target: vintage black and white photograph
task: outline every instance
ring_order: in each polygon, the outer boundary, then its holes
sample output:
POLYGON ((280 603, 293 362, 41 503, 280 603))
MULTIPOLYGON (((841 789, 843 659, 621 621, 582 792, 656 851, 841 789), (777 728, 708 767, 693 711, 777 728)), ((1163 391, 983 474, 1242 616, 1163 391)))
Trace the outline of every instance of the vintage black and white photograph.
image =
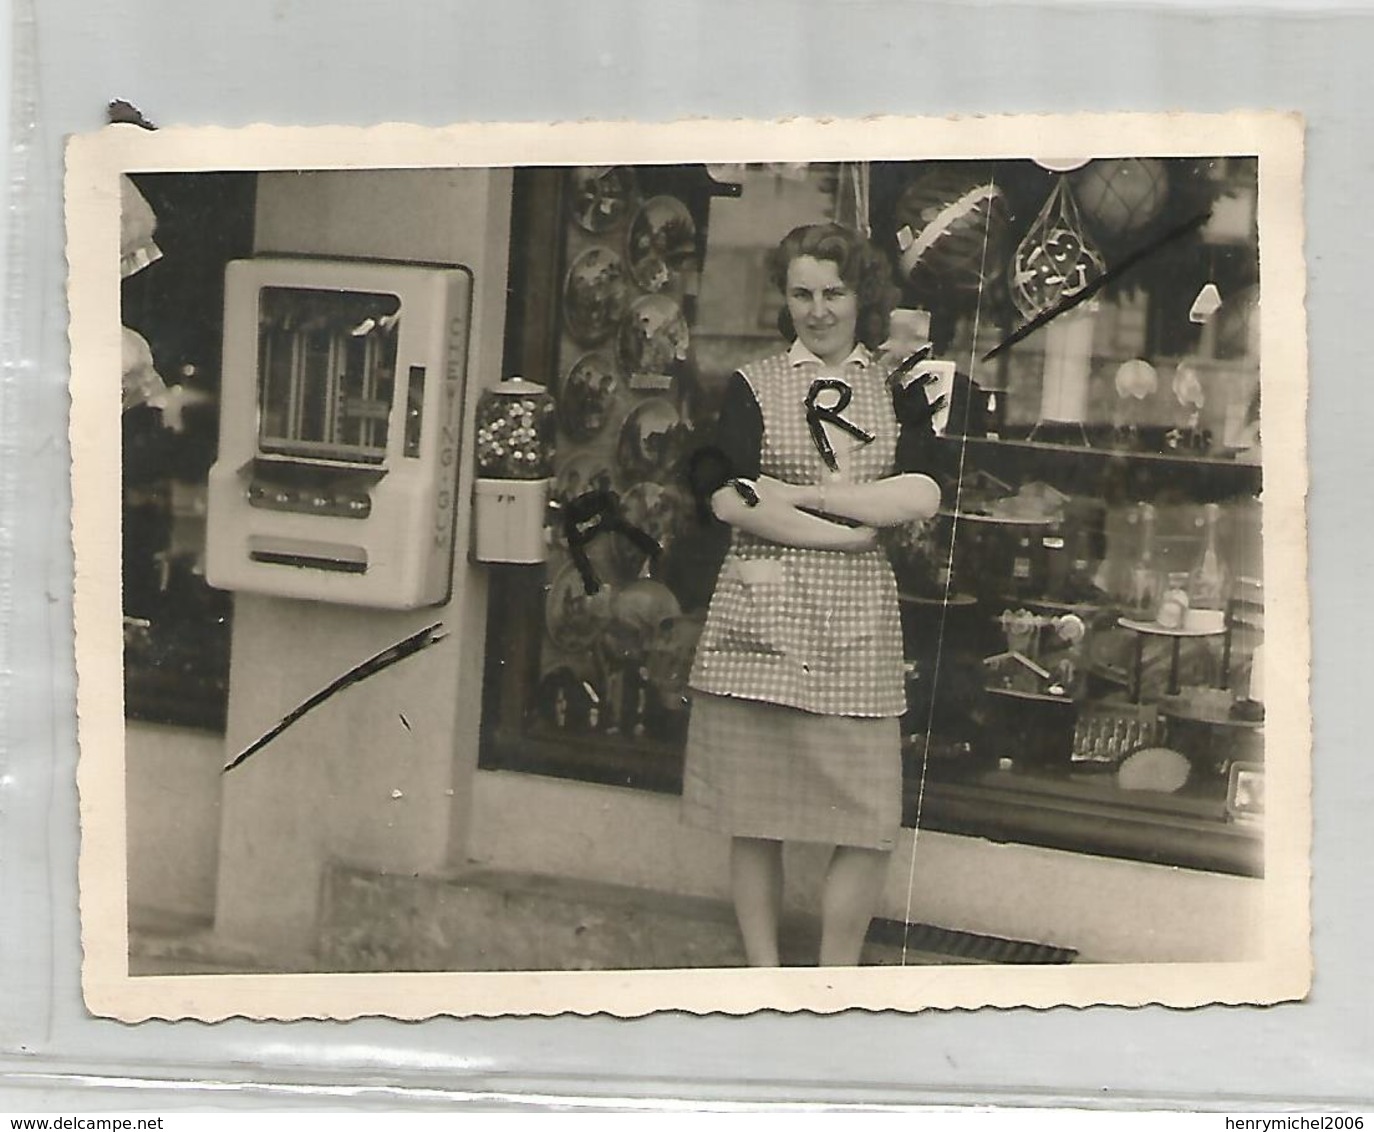
POLYGON ((87 1004, 117 1018, 495 1014, 1281 1001, 1306 994, 1309 752, 1304 493, 1306 376, 1299 123, 1276 115, 1138 116, 916 122, 478 127, 448 131, 108 131, 73 143, 68 175, 83 823, 82 906, 87 1004))

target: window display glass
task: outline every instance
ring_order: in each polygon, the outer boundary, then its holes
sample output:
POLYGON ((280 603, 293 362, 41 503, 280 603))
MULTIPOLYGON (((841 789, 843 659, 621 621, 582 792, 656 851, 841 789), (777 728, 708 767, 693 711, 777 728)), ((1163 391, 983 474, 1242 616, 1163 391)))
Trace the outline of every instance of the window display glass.
POLYGON ((259 425, 261 449, 266 452, 320 459, 378 463, 384 460, 395 373, 400 304, 396 296, 267 286, 261 292, 259 318, 259 371, 263 385, 259 425))
POLYGON ((156 243, 124 265, 120 312, 127 334, 143 341, 141 372, 156 378, 132 404, 127 396, 122 417, 124 677, 126 714, 132 719, 218 730, 224 727, 228 693, 231 597, 205 583, 207 476, 217 454, 225 264, 252 251, 256 174, 246 173, 147 173, 134 176, 141 197, 125 196, 125 210, 155 235, 156 243))
POLYGON ((1147 156, 1088 162, 1064 172, 1028 161, 887 163, 858 166, 652 167, 521 171, 517 179, 512 275, 524 293, 508 323, 507 369, 548 380, 559 428, 554 474, 553 554, 545 567, 493 573, 493 609, 520 610, 489 637, 485 765, 671 792, 678 789, 689 701, 684 684, 728 533, 692 497, 685 472, 692 453, 709 445, 725 384, 735 368, 785 347, 764 256, 792 226, 834 220, 866 228, 890 256, 904 312, 891 333, 928 327, 933 358, 949 365, 942 435, 930 444, 927 469, 943 486, 937 517, 890 533, 885 542, 901 588, 906 677, 906 820, 930 828, 1235 872, 1259 871, 1257 823, 1234 819, 1234 767, 1244 765, 1249 800, 1263 778, 1263 690, 1254 657, 1263 637, 1255 161, 1244 158, 1155 159, 1147 156), (610 529, 586 545, 594 587, 574 568, 558 510, 589 491, 604 492, 644 543, 610 529))

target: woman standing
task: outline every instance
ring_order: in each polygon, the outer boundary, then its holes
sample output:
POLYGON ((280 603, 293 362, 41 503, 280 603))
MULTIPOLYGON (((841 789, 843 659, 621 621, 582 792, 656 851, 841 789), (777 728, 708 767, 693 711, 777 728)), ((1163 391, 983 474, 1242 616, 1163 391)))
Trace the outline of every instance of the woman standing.
POLYGON ((732 377, 722 411, 718 444, 728 471, 706 486, 715 515, 733 527, 731 545, 718 579, 689 682, 693 692, 684 783, 684 820, 731 835, 731 888, 747 957, 752 965, 777 965, 783 842, 797 840, 835 845, 822 894, 821 966, 855 966, 882 891, 886 868, 900 826, 902 783, 898 718, 904 710, 902 641, 894 575, 876 540, 876 527, 930 517, 939 505, 939 488, 925 475, 900 475, 930 432, 930 411, 919 383, 896 395, 870 350, 884 336, 893 292, 887 260, 863 238, 834 224, 795 229, 776 248, 769 266, 787 301, 779 323, 793 344, 787 351, 744 367, 732 377))

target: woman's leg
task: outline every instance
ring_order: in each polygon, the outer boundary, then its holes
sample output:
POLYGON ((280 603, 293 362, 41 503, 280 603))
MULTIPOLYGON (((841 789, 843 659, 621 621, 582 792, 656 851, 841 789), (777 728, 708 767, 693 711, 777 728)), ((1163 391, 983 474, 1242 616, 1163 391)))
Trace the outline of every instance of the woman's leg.
POLYGON ((826 878, 822 899, 822 931, 819 960, 821 966, 857 966, 869 925, 881 898, 890 851, 839 845, 834 852, 826 878))
POLYGON ((748 963, 755 967, 779 966, 778 935, 783 885, 782 845, 780 841, 735 836, 731 844, 731 876, 734 904, 748 963))

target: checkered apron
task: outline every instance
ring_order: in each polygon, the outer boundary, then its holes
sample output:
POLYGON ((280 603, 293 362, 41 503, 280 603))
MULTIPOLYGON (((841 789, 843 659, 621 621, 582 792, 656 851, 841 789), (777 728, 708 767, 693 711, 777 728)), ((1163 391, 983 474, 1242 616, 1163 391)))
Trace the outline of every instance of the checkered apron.
MULTIPOLYGON (((895 577, 881 548, 858 553, 784 547, 736 529, 718 580, 695 659, 690 685, 696 691, 766 702, 820 714, 865 717, 895 717, 904 711, 902 643, 895 577)), ((756 397, 764 421, 761 474, 789 483, 870 482, 893 472, 898 428, 885 375, 879 368, 851 360, 840 372, 809 361, 794 365, 784 353, 752 364, 741 371, 756 397), (866 443, 836 428, 829 433, 839 467, 834 473, 826 466, 809 430, 805 400, 813 381, 820 377, 840 376, 852 389, 852 398, 842 415, 875 437, 866 443)))

